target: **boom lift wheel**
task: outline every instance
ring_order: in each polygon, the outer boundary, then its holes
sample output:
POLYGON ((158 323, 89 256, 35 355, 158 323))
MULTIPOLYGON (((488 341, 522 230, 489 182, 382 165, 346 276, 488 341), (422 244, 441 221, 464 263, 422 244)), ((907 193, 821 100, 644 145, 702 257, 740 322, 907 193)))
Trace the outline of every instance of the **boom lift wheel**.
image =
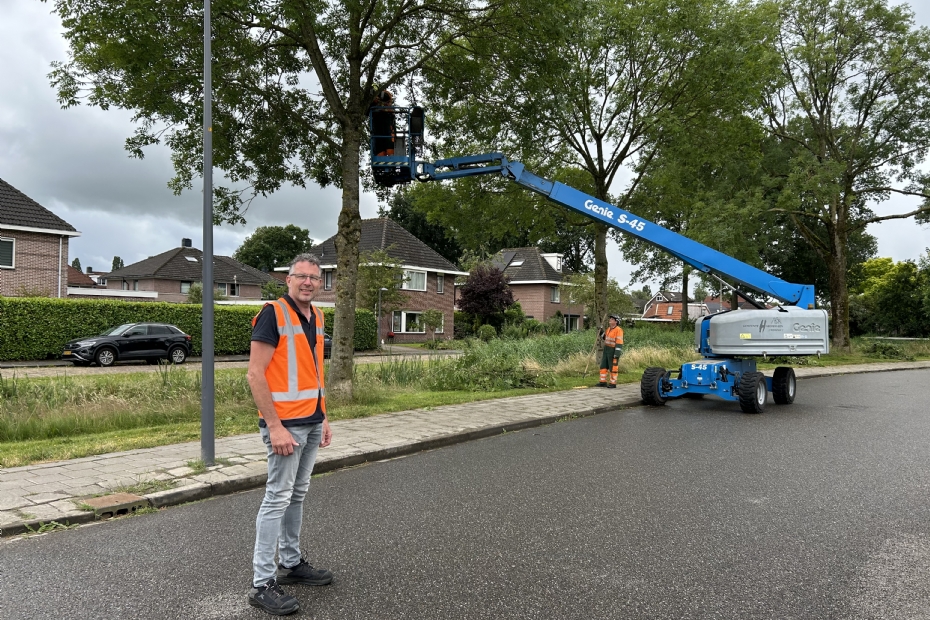
POLYGON ((746 372, 741 377, 738 385, 740 408, 745 413, 763 413, 767 394, 766 382, 764 374, 760 372, 746 372))
POLYGON ((661 385, 662 381, 666 375, 666 369, 659 367, 650 367, 645 370, 641 379, 641 395, 643 404, 657 406, 664 405, 667 399, 661 394, 661 385))
POLYGON ((772 382, 772 391, 773 399, 776 404, 789 404, 793 403, 796 393, 796 378, 793 368, 787 367, 777 367, 774 372, 772 382))

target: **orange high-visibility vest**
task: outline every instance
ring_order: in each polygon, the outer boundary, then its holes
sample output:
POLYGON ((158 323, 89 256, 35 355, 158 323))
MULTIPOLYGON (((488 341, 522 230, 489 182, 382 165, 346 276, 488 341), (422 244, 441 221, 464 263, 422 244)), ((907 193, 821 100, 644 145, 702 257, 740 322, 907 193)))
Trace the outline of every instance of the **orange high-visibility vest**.
MULTIPOLYGON (((277 321, 279 339, 277 347, 265 374, 278 417, 283 421, 310 417, 314 415, 319 402, 322 413, 326 414, 322 357, 324 349, 324 328, 322 311, 310 306, 315 318, 316 336, 315 346, 312 353, 298 314, 283 297, 273 302, 267 302, 273 305, 277 321)), ((252 321, 253 328, 257 319, 257 314, 252 321)))
POLYGON ((612 328, 608 328, 605 333, 604 346, 609 347, 614 347, 623 344, 623 331, 619 326, 612 328))

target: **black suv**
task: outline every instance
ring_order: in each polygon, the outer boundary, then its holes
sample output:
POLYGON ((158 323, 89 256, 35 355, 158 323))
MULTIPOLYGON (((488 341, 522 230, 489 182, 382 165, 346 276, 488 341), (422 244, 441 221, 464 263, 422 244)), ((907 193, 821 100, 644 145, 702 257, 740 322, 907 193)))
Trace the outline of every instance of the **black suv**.
POLYGON ((164 358, 175 364, 182 364, 191 353, 191 337, 174 325, 159 323, 128 323, 107 330, 98 336, 89 337, 70 341, 64 347, 61 359, 71 361, 77 366, 86 366, 94 362, 101 366, 110 366, 118 360, 132 360, 143 359, 152 365, 164 358))

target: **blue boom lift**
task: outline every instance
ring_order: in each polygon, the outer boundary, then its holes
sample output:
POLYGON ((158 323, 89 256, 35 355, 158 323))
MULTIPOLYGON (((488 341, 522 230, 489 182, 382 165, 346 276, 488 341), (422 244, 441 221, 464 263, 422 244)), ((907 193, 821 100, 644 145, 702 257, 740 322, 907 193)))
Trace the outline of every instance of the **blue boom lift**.
POLYGON ((795 374, 791 367, 777 367, 771 378, 757 371, 756 359, 760 357, 819 355, 829 353, 828 322, 825 310, 815 308, 814 286, 792 284, 612 205, 603 202, 561 183, 548 180, 529 172, 520 162, 510 161, 500 152, 438 160, 434 163, 416 160, 424 145, 424 112, 420 107, 373 107, 370 112, 372 172, 377 183, 385 187, 416 181, 444 180, 484 174, 498 174, 559 204, 649 243, 675 256, 697 270, 716 276, 725 276, 782 304, 770 309, 754 301, 755 309, 740 309, 702 317, 695 327, 695 346, 702 359, 673 370, 656 367, 648 368, 641 378, 641 397, 646 405, 662 405, 671 398, 713 395, 739 403, 743 413, 762 413, 770 391, 776 404, 789 404, 794 401, 796 390, 795 374))

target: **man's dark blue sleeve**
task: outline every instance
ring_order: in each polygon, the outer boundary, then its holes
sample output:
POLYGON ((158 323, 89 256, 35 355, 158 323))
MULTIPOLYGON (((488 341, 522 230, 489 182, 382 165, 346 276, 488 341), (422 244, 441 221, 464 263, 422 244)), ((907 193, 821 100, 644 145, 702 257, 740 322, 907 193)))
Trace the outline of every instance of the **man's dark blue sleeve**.
POLYGON ((279 334, 274 307, 269 304, 263 308, 259 314, 253 329, 251 340, 267 343, 277 347, 279 340, 279 334))

